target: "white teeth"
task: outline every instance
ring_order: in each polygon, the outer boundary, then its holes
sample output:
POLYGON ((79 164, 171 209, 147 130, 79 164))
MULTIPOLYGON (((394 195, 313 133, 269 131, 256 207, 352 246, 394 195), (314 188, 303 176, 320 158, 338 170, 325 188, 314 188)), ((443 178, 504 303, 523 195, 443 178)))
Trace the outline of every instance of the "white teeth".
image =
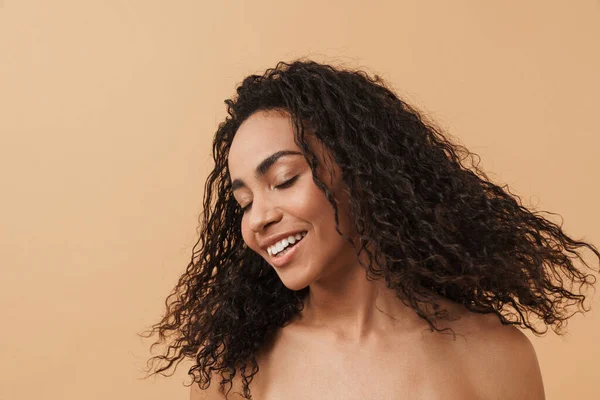
POLYGON ((270 256, 272 256, 280 252, 286 248, 290 244, 295 244, 295 242, 301 240, 306 234, 306 232, 301 232, 294 236, 290 236, 281 240, 272 246, 268 247, 267 251, 270 256))

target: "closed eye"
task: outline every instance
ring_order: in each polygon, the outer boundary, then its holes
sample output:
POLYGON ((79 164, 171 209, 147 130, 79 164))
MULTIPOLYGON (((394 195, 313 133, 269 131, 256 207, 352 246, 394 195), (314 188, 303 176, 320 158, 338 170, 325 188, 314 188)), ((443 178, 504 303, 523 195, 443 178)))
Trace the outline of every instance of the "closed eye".
MULTIPOLYGON (((285 189, 291 187, 299 177, 299 175, 296 175, 296 176, 277 186, 275 186, 275 188, 280 189, 285 189)), ((246 206, 242 208, 241 209, 244 214, 248 209, 249 209, 252 204, 252 202, 251 202, 246 206)))

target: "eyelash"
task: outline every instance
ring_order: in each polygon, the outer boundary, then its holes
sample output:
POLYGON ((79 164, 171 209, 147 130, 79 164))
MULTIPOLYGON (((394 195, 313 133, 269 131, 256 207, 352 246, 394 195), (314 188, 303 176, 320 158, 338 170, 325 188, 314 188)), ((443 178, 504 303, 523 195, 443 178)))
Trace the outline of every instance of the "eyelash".
MULTIPOLYGON (((295 181, 299 178, 299 175, 296 176, 277 186, 274 188, 281 189, 285 189, 291 187, 295 181)), ((241 209, 244 214, 249 208, 252 204, 252 202, 251 201, 248 205, 242 208, 241 209)))

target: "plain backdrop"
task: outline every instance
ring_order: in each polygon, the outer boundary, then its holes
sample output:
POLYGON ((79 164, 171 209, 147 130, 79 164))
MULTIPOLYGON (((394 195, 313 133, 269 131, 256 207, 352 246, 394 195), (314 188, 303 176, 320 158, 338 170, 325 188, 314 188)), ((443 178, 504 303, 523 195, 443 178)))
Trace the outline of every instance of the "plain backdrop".
MULTIPOLYGON (((600 2, 596 0, 426 1, 292 1, 8 0, 0 1, 0 153, 1 210, 0 251, 2 261, 0 280, 1 327, 0 400, 188 399, 186 363, 171 378, 141 379, 151 342, 136 335, 161 317, 166 297, 190 259, 201 209, 204 181, 211 167, 211 140, 218 124, 225 117, 225 101, 245 76, 300 57, 365 69, 386 79, 399 94, 481 158, 481 165, 496 183, 506 184, 529 205, 558 214, 550 217, 574 237, 600 244, 597 185, 600 177, 598 107, 600 103, 600 2)), ((537 350, 548 399, 599 399, 600 296, 590 292, 592 312, 573 317, 563 338, 550 332, 541 338, 528 334, 537 350)), ((588 250, 583 255, 598 268, 597 261, 588 250)))

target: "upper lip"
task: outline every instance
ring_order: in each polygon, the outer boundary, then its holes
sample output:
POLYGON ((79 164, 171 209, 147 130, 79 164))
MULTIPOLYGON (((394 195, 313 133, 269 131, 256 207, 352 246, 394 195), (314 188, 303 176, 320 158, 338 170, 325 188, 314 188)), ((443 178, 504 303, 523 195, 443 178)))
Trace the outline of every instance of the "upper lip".
POLYGON ((280 241, 280 240, 288 238, 290 236, 294 236, 299 233, 304 232, 306 231, 304 230, 293 230, 295 231, 290 231, 285 233, 281 233, 270 236, 266 239, 260 243, 260 247, 266 251, 269 247, 280 241))

